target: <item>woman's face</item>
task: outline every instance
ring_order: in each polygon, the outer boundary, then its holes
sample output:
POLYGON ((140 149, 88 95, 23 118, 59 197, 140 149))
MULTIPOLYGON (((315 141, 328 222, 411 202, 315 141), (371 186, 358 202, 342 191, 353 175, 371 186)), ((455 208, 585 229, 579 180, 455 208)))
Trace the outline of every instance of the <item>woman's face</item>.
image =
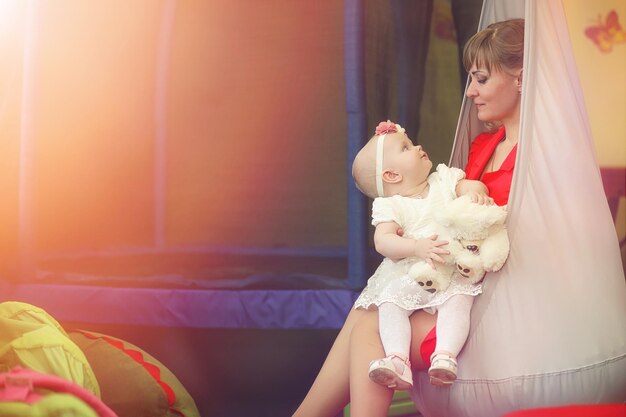
POLYGON ((518 120, 519 118, 521 83, 521 68, 512 72, 499 71, 495 70, 489 73, 486 68, 480 68, 475 65, 469 70, 470 76, 470 82, 466 94, 468 98, 472 99, 477 109, 478 115, 478 119, 484 122, 492 122, 499 121, 505 123, 511 120, 518 120))

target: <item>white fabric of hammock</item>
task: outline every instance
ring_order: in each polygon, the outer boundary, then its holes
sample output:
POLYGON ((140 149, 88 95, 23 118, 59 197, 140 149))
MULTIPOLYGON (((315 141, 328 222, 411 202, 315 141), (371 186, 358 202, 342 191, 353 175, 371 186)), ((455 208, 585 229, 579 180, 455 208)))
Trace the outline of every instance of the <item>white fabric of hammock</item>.
MULTIPOLYGON (((476 299, 472 312, 470 336, 459 358, 459 378, 450 389, 430 386, 426 372, 416 372, 412 397, 424 417, 497 417, 513 410, 571 404, 619 403, 626 401, 626 286, 616 233, 603 188, 561 0, 484 0, 480 28, 493 22, 516 17, 525 17, 525 49, 520 136, 517 159, 509 202, 508 226, 511 243, 510 257, 503 269, 486 277, 483 294, 476 299)), ((471 140, 483 129, 470 102, 465 100, 462 107, 451 164, 460 168, 465 165, 471 140)))

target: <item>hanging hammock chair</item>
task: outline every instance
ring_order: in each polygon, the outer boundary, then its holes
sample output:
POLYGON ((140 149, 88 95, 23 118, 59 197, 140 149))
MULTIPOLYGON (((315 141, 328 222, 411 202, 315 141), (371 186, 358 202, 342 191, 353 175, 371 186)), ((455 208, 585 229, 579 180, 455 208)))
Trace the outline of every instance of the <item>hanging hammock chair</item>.
MULTIPOLYGON (((525 17, 525 49, 520 140, 509 206, 508 225, 512 250, 503 270, 489 276, 484 285, 484 293, 476 299, 472 313, 470 336, 460 356, 458 381, 448 390, 430 386, 426 372, 416 372, 412 397, 424 417, 496 417, 517 409, 546 407, 569 404, 623 403, 626 399, 626 287, 615 229, 603 189, 561 0, 484 0, 480 29, 496 21, 517 17, 525 17)), ((471 102, 464 100, 450 164, 463 168, 466 162, 471 141, 484 127, 477 119, 471 102)))

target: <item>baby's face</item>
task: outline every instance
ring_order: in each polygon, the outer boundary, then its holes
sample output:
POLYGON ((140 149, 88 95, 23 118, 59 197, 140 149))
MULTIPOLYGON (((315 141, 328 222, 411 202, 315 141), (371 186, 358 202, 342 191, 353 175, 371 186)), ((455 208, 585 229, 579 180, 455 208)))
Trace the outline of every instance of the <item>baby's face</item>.
POLYGON ((432 162, 419 144, 415 147, 406 134, 400 133, 388 134, 385 140, 384 148, 383 169, 388 169, 403 175, 403 180, 407 181, 407 186, 413 186, 422 182, 427 178, 432 167, 432 162))

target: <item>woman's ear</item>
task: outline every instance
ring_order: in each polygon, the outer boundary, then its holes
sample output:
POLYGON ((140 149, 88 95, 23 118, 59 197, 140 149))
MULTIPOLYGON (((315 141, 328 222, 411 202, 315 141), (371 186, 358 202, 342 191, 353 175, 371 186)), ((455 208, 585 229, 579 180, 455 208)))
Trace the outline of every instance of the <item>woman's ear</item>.
POLYGON ((391 183, 397 183, 401 181, 402 179, 402 175, 393 171, 389 170, 384 170, 382 174, 382 178, 384 182, 391 183))
POLYGON ((516 82, 518 90, 518 91, 521 95, 522 89, 522 85, 523 69, 520 69, 517 77, 516 82))

